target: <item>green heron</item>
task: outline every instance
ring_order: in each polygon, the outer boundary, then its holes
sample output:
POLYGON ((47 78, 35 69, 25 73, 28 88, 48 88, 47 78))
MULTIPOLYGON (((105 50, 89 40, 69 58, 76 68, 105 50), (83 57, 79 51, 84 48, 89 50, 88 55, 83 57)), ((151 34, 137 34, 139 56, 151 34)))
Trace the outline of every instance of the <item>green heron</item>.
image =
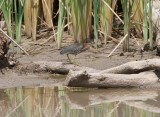
POLYGON ((88 49, 89 47, 89 45, 85 43, 85 44, 80 43, 77 43, 70 45, 61 49, 60 54, 67 54, 68 59, 71 64, 71 61, 69 57, 69 54, 72 54, 76 56, 78 54, 88 49))

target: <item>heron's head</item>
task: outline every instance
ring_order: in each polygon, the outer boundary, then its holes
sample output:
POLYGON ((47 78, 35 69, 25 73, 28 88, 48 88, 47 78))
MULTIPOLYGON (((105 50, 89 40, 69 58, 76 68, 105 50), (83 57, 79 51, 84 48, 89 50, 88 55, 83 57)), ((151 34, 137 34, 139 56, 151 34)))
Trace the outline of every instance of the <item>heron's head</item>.
POLYGON ((90 48, 92 44, 90 43, 84 43, 83 51, 84 50, 88 50, 90 48))

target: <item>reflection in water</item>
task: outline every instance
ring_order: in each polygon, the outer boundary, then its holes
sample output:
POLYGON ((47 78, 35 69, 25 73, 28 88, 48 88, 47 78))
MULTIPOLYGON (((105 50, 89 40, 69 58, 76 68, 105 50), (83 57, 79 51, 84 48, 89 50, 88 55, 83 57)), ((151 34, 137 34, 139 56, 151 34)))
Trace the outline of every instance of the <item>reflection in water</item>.
POLYGON ((160 91, 156 90, 131 89, 96 89, 87 91, 82 89, 82 91, 72 91, 64 90, 64 87, 56 87, 52 88, 46 87, 19 87, 15 88, 3 90, 0 90, 0 117, 160 117, 160 91))

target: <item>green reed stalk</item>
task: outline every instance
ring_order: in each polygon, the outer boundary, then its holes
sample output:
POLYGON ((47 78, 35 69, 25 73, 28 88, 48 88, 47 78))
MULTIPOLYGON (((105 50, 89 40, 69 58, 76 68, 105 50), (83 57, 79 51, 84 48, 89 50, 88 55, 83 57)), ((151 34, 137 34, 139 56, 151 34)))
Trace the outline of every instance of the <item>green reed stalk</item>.
POLYGON ((63 32, 63 28, 64 30, 63 26, 64 28, 65 20, 66 12, 64 6, 65 8, 64 4, 65 6, 65 0, 60 0, 59 3, 59 12, 58 25, 57 38, 58 49, 60 49, 61 45, 62 38, 63 32))
POLYGON ((38 12, 39 0, 32 0, 31 5, 32 5, 31 12, 32 20, 31 18, 32 22, 32 38, 35 42, 36 40, 37 26, 37 22, 38 12))
POLYGON ((144 16, 143 25, 143 31, 144 43, 147 43, 148 41, 148 27, 147 14, 147 1, 145 0, 143 0, 143 12, 144 16))
POLYGON ((71 19, 72 25, 73 37, 75 40, 75 41, 80 43, 82 42, 86 42, 87 36, 88 35, 87 32, 89 32, 88 29, 87 24, 88 26, 88 22, 91 22, 87 19, 90 18, 91 20, 91 15, 88 14, 91 13, 90 10, 89 11, 91 4, 90 6, 91 2, 88 0, 72 0, 71 3, 71 17, 72 15, 71 19))
POLYGON ((153 31, 152 18, 152 12, 153 0, 149 0, 149 6, 148 17, 149 31, 149 35, 150 45, 150 49, 153 50, 153 31))
POLYGON ((134 0, 134 2, 132 10, 133 16, 132 14, 132 18, 133 22, 132 20, 132 25, 136 25, 135 26, 138 32, 142 32, 143 27, 142 23, 143 25, 143 1, 141 0, 134 0))
POLYGON ((92 5, 93 1, 94 0, 88 0, 88 4, 87 7, 88 11, 86 16, 87 20, 87 39, 90 39, 92 32, 92 11, 93 3, 92 5))
POLYGON ((16 33, 16 39, 17 43, 20 43, 21 41, 21 31, 22 21, 24 11, 23 13, 24 10, 22 9, 25 7, 23 7, 25 3, 25 0, 23 2, 19 0, 18 1, 14 0, 14 4, 15 14, 15 19, 16 33))
MULTIPOLYGON (((71 19, 71 12, 70 14, 71 9, 70 4, 71 4, 71 0, 66 0, 66 5, 67 15, 66 13, 67 17, 67 21, 68 23, 72 21, 70 21, 71 19)), ((69 34, 72 32, 70 26, 71 25, 66 26, 68 27, 68 32, 69 34)), ((71 35, 72 35, 73 34, 71 34, 71 35)))
POLYGON ((96 48, 97 48, 98 40, 98 32, 99 18, 100 5, 100 1, 98 0, 94 0, 93 3, 94 1, 93 5, 94 3, 94 40, 96 44, 96 48))
POLYGON ((54 0, 42 0, 43 10, 44 17, 46 22, 48 26, 48 27, 52 28, 53 27, 52 16, 53 8, 53 4, 54 0))
POLYGON ((23 14, 23 5, 25 1, 26 0, 21 1, 23 0, 17 0, 19 1, 15 0, 14 1, 12 0, 3 0, 0 2, 1 6, 0 9, 2 10, 6 23, 9 36, 13 37, 14 34, 16 34, 16 39, 17 43, 20 43, 21 39, 21 29, 23 14), (11 24, 15 24, 15 26, 13 25, 11 24))
POLYGON ((110 36, 111 35, 112 27, 113 14, 112 11, 105 5, 107 4, 112 8, 112 2, 115 2, 112 0, 103 0, 107 3, 105 4, 104 3, 102 0, 101 3, 100 10, 101 8, 100 13, 100 20, 101 28, 104 34, 104 40, 105 44, 107 44, 108 36, 110 36))
POLYGON ((130 35, 129 37, 130 33, 130 18, 133 5, 134 1, 135 0, 133 0, 131 4, 130 1, 126 0, 122 0, 122 4, 124 16, 124 35, 128 34, 128 35, 124 41, 123 46, 123 50, 124 52, 128 52, 129 50, 129 41, 130 35))
POLYGON ((1 6, 0 7, 1 11, 2 10, 6 23, 9 36, 13 37, 12 36, 12 32, 11 23, 11 12, 12 8, 13 0, 1 0, 0 3, 1 6))
POLYGON ((123 51, 125 51, 125 52, 129 50, 129 30, 130 18, 128 12, 129 8, 128 10, 128 4, 129 4, 128 0, 123 0, 122 6, 123 6, 124 20, 124 35, 128 34, 128 35, 124 41, 123 46, 123 51))
POLYGON ((30 9, 31 11, 31 2, 33 1, 27 0, 26 1, 24 5, 24 20, 25 30, 25 34, 29 37, 31 37, 32 33, 31 35, 32 31, 32 24, 31 20, 32 18, 31 13, 30 9))

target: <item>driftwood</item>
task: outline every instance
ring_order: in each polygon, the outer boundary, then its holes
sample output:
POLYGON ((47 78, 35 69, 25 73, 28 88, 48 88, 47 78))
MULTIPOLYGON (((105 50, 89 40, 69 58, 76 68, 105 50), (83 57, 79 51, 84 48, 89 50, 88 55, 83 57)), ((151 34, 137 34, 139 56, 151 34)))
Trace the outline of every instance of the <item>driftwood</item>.
POLYGON ((107 73, 122 74, 129 74, 138 73, 151 70, 160 70, 160 59, 149 59, 147 60, 135 61, 129 62, 113 68, 101 71, 101 72, 98 73, 102 74, 107 73))
POLYGON ((147 59, 149 60, 135 61, 126 63, 119 66, 108 69, 102 71, 86 67, 83 67, 71 64, 64 63, 60 62, 46 61, 38 61, 31 64, 32 65, 28 64, 26 65, 28 66, 20 68, 20 71, 27 70, 29 71, 38 72, 38 73, 42 71, 53 73, 64 74, 68 74, 65 83, 66 86, 75 87, 98 87, 102 88, 119 87, 160 87, 159 79, 160 73, 160 59, 147 59))
POLYGON ((76 65, 68 63, 59 62, 47 61, 37 61, 39 62, 34 62, 34 64, 39 65, 39 69, 43 70, 50 71, 53 73, 57 73, 68 74, 69 71, 71 70, 78 71, 82 69, 85 70, 90 73, 96 72, 100 71, 92 68, 81 66, 76 65))
POLYGON ((18 66, 19 72, 23 72, 21 73, 25 72, 29 73, 30 72, 35 72, 33 73, 37 72, 39 73, 42 72, 48 72, 58 74, 68 74, 70 70, 78 71, 82 69, 88 71, 86 72, 93 73, 98 72, 101 70, 92 69, 94 68, 83 67, 67 63, 60 62, 48 61, 38 61, 31 63, 27 63, 25 66, 24 63, 21 67, 21 65, 18 66))
POLYGON ((104 88, 115 87, 160 87, 160 83, 158 83, 159 79, 160 60, 160 59, 147 59, 149 60, 145 60, 139 61, 129 62, 120 66, 105 70, 98 72, 92 73, 88 73, 88 72, 84 70, 80 71, 70 71, 68 75, 66 80, 66 84, 67 86, 78 87, 100 87, 104 88))
POLYGON ((104 74, 94 73, 88 73, 85 71, 70 71, 68 77, 67 75, 66 84, 64 85, 75 87, 97 87, 102 88, 119 87, 149 87, 147 86, 153 87, 158 82, 158 78, 156 74, 153 72, 152 71, 148 72, 144 72, 137 74, 112 74, 108 73, 104 74))

